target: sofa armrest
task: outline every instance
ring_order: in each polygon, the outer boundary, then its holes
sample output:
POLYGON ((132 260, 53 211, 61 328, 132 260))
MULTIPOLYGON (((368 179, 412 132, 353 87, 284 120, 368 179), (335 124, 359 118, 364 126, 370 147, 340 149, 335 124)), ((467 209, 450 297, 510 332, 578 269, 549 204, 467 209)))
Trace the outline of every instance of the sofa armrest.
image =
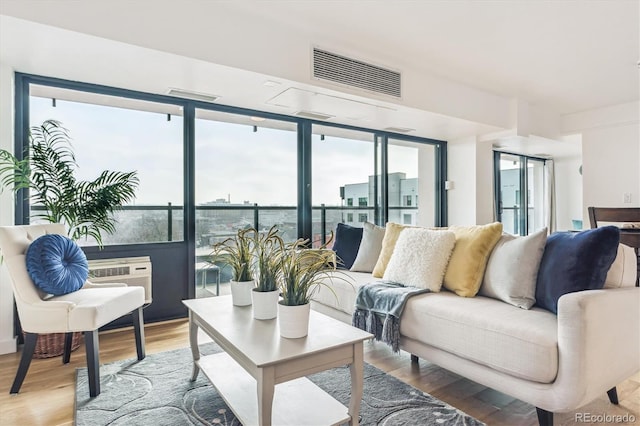
POLYGON ((576 407, 588 402, 640 370, 640 287, 584 291, 566 294, 559 299, 558 308, 558 333, 559 371, 556 383, 564 395, 556 395, 565 399, 569 406, 576 407))

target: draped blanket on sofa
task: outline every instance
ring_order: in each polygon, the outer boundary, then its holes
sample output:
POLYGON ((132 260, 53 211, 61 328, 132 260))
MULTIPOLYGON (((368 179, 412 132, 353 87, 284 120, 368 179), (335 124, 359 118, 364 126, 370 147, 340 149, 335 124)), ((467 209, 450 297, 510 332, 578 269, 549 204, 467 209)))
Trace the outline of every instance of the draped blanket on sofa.
POLYGON ((373 334, 376 340, 381 341, 391 346, 394 352, 399 352, 400 334, 400 323, 401 315, 408 299, 412 296, 430 291, 426 289, 405 286, 398 283, 387 281, 377 281, 361 286, 358 290, 355 302, 355 310, 352 317, 352 325, 373 334))

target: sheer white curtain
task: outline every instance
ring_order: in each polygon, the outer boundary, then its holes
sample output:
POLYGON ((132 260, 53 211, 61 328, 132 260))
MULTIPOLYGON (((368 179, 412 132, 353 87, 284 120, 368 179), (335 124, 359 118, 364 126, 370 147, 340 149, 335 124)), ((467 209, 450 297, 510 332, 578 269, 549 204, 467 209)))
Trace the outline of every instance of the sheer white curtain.
POLYGON ((557 226, 556 213, 556 205, 555 182, 554 161, 550 159, 545 161, 544 171, 545 169, 544 190, 544 213, 545 225, 548 229, 549 234, 556 231, 557 226))

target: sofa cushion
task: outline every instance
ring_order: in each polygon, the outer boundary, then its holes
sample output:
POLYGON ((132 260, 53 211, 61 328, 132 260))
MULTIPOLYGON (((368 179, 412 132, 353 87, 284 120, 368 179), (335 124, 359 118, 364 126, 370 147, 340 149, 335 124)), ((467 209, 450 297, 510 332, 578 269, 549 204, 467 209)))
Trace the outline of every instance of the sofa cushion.
POLYGON ((617 254, 620 235, 620 230, 612 225, 580 232, 557 232, 548 237, 538 274, 536 289, 536 305, 557 314, 558 299, 563 295, 572 292, 594 289, 601 289, 604 285, 606 276, 617 254))
POLYGON ((383 276, 384 280, 396 282, 408 286, 423 288, 435 292, 440 292, 444 275, 451 253, 455 244, 455 233, 448 231, 438 231, 421 228, 407 228, 402 231, 398 238, 393 253, 383 276))
POLYGON ((494 248, 489 258, 485 272, 483 282, 478 294, 501 300, 512 305, 525 309, 530 309, 535 303, 536 280, 540 263, 544 250, 547 237, 547 227, 530 235, 519 237, 509 234, 504 234, 494 248))
POLYGON ((473 298, 461 298, 450 292, 443 291, 439 293, 429 293, 415 296, 409 299, 404 310, 400 326, 401 335, 458 355, 475 362, 516 377, 541 383, 550 383, 554 381, 558 370, 557 316, 549 312, 538 308, 524 310, 497 300, 480 296, 473 298))
POLYGON ((502 235, 502 223, 496 222, 487 225, 467 226, 452 226, 448 228, 456 234, 456 243, 450 259, 444 279, 444 287, 463 297, 472 297, 476 295, 481 285, 487 262, 492 250, 502 235))
POLYGON ((381 250, 372 274, 375 278, 382 278, 386 269, 387 265, 390 260, 398 238, 401 232, 406 226, 390 222, 386 224, 384 237, 383 238, 381 250))
POLYGON ((361 241, 363 233, 363 228, 355 227, 342 223, 338 223, 336 228, 335 241, 333 248, 338 258, 338 268, 343 268, 350 269, 356 257, 361 241))
POLYGON ((377 226, 366 221, 363 226, 363 235, 357 255, 350 270, 358 272, 372 272, 376 264, 382 248, 382 243, 385 233, 385 228, 377 226))
POLYGON ((623 244, 618 245, 617 255, 608 272, 607 273, 603 288, 612 288, 631 287, 635 286, 637 275, 637 257, 634 249, 633 248, 623 244))

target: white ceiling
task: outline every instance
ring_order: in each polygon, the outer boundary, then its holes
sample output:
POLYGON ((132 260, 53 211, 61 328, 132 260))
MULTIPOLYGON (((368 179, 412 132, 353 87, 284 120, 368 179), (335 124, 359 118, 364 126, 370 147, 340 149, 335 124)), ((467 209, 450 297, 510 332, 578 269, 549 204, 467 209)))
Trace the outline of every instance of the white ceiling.
MULTIPOLYGON (((0 59, 16 66, 17 70, 165 94, 167 87, 188 88, 221 96, 219 103, 290 114, 300 105, 279 106, 271 101, 291 88, 352 101, 357 110, 332 120, 363 127, 382 128, 390 126, 417 129, 412 134, 442 139, 490 133, 501 129, 494 126, 365 98, 278 77, 279 86, 269 88, 262 84, 273 77, 215 64, 216 52, 258 45, 272 48, 279 40, 299 33, 312 40, 321 40, 383 63, 410 67, 509 99, 517 99, 564 114, 640 100, 638 61, 640 57, 640 4, 639 0, 558 1, 386 1, 382 0, 304 1, 111 0, 75 1, 0 0, 0 12, 3 16, 0 59), (101 64, 100 60, 114 54, 131 64, 124 73, 111 61, 101 64), (15 17, 73 31, 62 31, 5 17, 15 17), (69 45, 84 55, 69 55, 69 45)), ((268 63, 269 58, 240 58, 238 62, 255 60, 268 63)))

